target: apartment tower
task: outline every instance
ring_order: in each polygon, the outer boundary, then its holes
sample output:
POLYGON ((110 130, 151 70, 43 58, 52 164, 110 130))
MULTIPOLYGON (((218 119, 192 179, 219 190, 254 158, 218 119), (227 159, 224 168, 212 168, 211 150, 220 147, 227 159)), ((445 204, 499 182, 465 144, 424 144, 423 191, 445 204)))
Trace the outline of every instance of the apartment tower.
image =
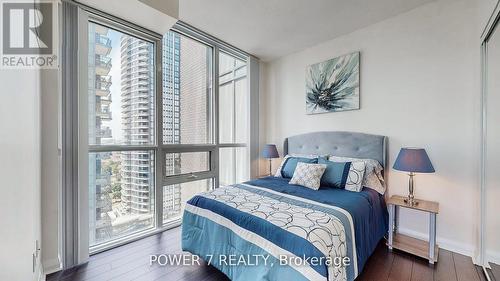
MULTIPOLYGON (((121 117, 124 143, 130 145, 146 145, 155 143, 154 127, 155 82, 153 45, 148 42, 126 35, 122 35, 120 44, 121 64, 121 117)), ((154 153, 147 151, 123 151, 121 155, 121 202, 124 213, 138 216, 134 218, 130 217, 128 223, 133 219, 147 223, 152 218, 151 214, 153 209, 152 194, 154 187, 153 173, 154 153)))
MULTIPOLYGON (((103 125, 103 121, 110 121, 112 117, 110 108, 111 102, 111 95, 110 91, 111 83, 111 76, 109 75, 111 68, 111 41, 107 36, 109 31, 106 27, 95 24, 89 24, 89 48, 88 53, 89 89, 89 107, 96 110, 89 110, 89 117, 88 121, 89 131, 89 145, 98 145, 103 144, 104 139, 111 138, 111 129, 103 125)), ((105 153, 91 153, 89 156, 89 224, 90 233, 89 234, 90 243, 104 239, 109 236, 112 231, 111 220, 108 214, 112 209, 111 199, 104 190, 107 182, 109 182, 110 174, 102 171, 101 166, 101 158, 105 158, 105 153)))

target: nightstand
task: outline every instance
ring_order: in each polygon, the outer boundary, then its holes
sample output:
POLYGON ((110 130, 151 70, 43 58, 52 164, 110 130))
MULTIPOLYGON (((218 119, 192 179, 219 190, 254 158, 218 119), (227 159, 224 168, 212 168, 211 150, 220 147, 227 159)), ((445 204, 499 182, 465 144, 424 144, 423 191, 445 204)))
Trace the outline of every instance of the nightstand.
POLYGON ((395 248, 429 260, 429 263, 434 264, 438 259, 438 252, 439 248, 436 244, 436 217, 439 211, 439 203, 431 201, 419 200, 417 205, 410 205, 404 202, 405 197, 394 195, 386 202, 389 207, 389 237, 387 245, 391 251, 394 247, 395 248), (429 213, 429 237, 428 241, 417 239, 403 234, 397 233, 397 228, 398 224, 397 219, 397 213, 400 207, 413 209, 429 213))

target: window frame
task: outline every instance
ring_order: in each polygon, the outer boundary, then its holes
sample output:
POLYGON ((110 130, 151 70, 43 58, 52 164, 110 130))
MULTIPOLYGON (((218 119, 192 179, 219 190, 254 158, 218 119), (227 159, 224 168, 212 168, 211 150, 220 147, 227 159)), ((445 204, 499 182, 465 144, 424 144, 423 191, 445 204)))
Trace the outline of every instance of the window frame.
MULTIPOLYGON (((233 117, 232 115, 233 121, 233 134, 232 136, 233 142, 220 142, 219 144, 225 147, 247 147, 248 139, 246 143, 242 143, 236 142, 236 114, 237 116, 236 107, 236 99, 235 95, 236 91, 236 82, 243 79, 247 79, 247 84, 249 83, 248 78, 248 70, 249 60, 244 60, 245 64, 235 68, 222 74, 217 76, 219 77, 230 73, 234 73, 232 79, 218 84, 218 90, 222 86, 226 85, 231 84, 233 97, 233 117), (247 73, 243 76, 236 76, 236 71, 241 69, 245 67, 247 68, 247 73)), ((228 56, 235 57, 233 58, 243 60, 239 57, 237 57, 227 52, 223 49, 218 51, 228 56)), ((250 106, 248 102, 247 107, 247 127, 249 126, 250 110, 250 106)), ((249 134, 247 134, 247 138, 249 138, 249 134)), ((218 137, 220 140, 220 135, 218 137)), ((219 91, 218 94, 219 97, 219 91)))
MULTIPOLYGON (((211 57, 211 65, 212 87, 209 99, 208 110, 209 124, 208 132, 212 143, 202 144, 163 144, 163 46, 162 42, 163 34, 156 33, 121 19, 80 4, 75 4, 80 8, 78 22, 78 39, 80 46, 88 46, 88 24, 92 22, 141 39, 153 43, 154 55, 155 103, 154 108, 156 112, 154 143, 149 145, 88 145, 88 138, 88 87, 87 83, 78 83, 78 113, 69 113, 78 115, 79 134, 77 174, 81 175, 78 180, 79 191, 77 203, 79 211, 78 233, 80 233, 78 242, 82 257, 95 254, 166 230, 180 225, 182 217, 165 223, 163 221, 163 191, 165 186, 202 180, 211 179, 212 189, 219 187, 219 148, 240 147, 247 147, 247 153, 250 153, 250 145, 252 137, 252 129, 248 125, 247 143, 219 143, 219 118, 218 114, 219 106, 219 52, 223 52, 246 62, 247 70, 247 87, 250 88, 250 68, 252 56, 180 21, 175 24, 170 30, 178 33, 212 48, 211 57), (154 190, 155 210, 153 227, 105 242, 90 247, 88 239, 84 237, 89 234, 88 211, 88 194, 89 190, 88 175, 89 153, 102 152, 138 151, 152 151, 154 155, 155 174, 153 178, 154 184, 154 190), (210 156, 210 170, 185 174, 165 176, 165 154, 180 152, 208 152, 210 156)), ((88 79, 87 51, 85 50, 78 55, 78 79, 84 81, 88 79)), ((248 91, 249 99, 247 117, 247 121, 250 125, 252 92, 248 91)), ((252 166, 249 162, 247 174, 251 177, 252 166)))
MULTIPOLYGON (((88 144, 88 124, 79 129, 80 135, 80 145, 85 148, 86 152, 81 166, 85 166, 86 173, 83 172, 84 178, 88 178, 88 170, 89 160, 88 156, 90 153, 109 152, 138 151, 152 152, 154 156, 154 174, 152 178, 154 189, 153 195, 155 203, 152 226, 142 230, 136 231, 124 236, 118 237, 114 239, 91 246, 88 241, 89 254, 92 255, 109 249, 141 238, 149 234, 155 233, 159 228, 159 220, 161 214, 162 208, 158 208, 158 173, 160 168, 159 155, 158 134, 160 126, 158 118, 158 102, 161 102, 161 97, 158 95, 162 85, 161 76, 161 70, 158 70, 158 65, 161 65, 161 39, 153 34, 116 20, 94 11, 86 11, 86 17, 81 22, 79 38, 88 37, 88 24, 97 24, 130 36, 140 39, 152 44, 153 48, 154 62, 154 94, 153 107, 155 111, 154 138, 152 144, 142 145, 113 144, 111 145, 92 145, 88 144)), ((80 120, 87 118, 89 114, 88 103, 88 86, 85 82, 80 84, 85 84, 80 87, 80 120)), ((88 55, 88 50, 80 59, 81 78, 85 77, 86 82, 88 78, 88 65, 86 62, 88 55)), ((88 195, 89 189, 89 185, 87 181, 86 184, 81 186, 80 191, 85 190, 88 195)), ((88 46, 88 41, 85 39, 85 46, 88 46)), ((87 234, 89 229, 87 220, 87 234)))
MULTIPOLYGON (((229 55, 246 62, 247 70, 247 75, 244 77, 248 77, 248 67, 250 63, 250 57, 242 52, 236 51, 233 47, 229 45, 214 39, 202 32, 182 22, 177 22, 170 30, 207 46, 212 48, 212 88, 209 107, 210 120, 209 131, 210 138, 213 144, 165 144, 161 140, 160 145, 162 161, 164 164, 164 158, 166 153, 186 152, 210 152, 210 171, 170 176, 161 175, 163 186, 204 179, 213 178, 212 183, 212 189, 219 187, 219 158, 220 148, 241 147, 249 147, 250 139, 245 143, 220 143, 219 128, 219 52, 223 52, 229 55)), ((250 109, 247 112, 247 122, 249 122, 250 109)), ((163 112, 163 103, 160 104, 161 110, 159 111, 163 112)), ((247 171, 250 176, 250 164, 247 171)), ((250 138, 250 129, 247 136, 250 138)), ((247 81, 247 87, 249 87, 249 81, 247 81)), ((162 172, 166 171, 162 167, 162 172)), ((250 107, 250 103, 246 106, 250 107)), ((246 152, 249 153, 249 148, 246 152)))
MULTIPOLYGON (((244 78, 247 79, 247 88, 249 88, 249 67, 250 63, 249 59, 242 59, 241 57, 233 55, 232 53, 226 51, 226 49, 220 49, 218 54, 223 53, 228 56, 238 59, 243 60, 245 64, 236 68, 231 71, 226 72, 221 75, 217 74, 217 78, 219 79, 220 76, 230 74, 228 73, 233 73, 232 79, 221 83, 218 80, 217 90, 217 95, 219 98, 219 91, 220 87, 231 83, 233 98, 233 123, 232 136, 233 142, 218 142, 218 147, 221 148, 238 148, 242 147, 246 148, 247 159, 250 161, 250 151, 249 146, 251 138, 250 135, 250 122, 251 112, 250 91, 246 92, 249 96, 247 106, 246 116, 247 128, 248 128, 247 135, 247 143, 242 143, 236 142, 236 115, 238 114, 236 111, 236 99, 235 95, 236 91, 236 82, 244 78), (247 68, 245 76, 236 76, 236 71, 244 67, 247 68)), ((237 150, 233 149, 231 157, 232 157, 233 163, 236 163, 237 154, 237 150)), ((250 162, 246 171, 250 177, 251 176, 250 169, 250 162)), ((233 172, 234 180, 236 176, 236 164, 233 168, 233 172)), ((219 186, 221 182, 217 181, 217 186, 219 186)), ((219 133, 217 136, 218 140, 220 139, 219 133)), ((217 100, 217 104, 219 104, 219 100, 217 100)), ((220 155, 220 151, 219 149, 218 155, 220 155)), ((218 65, 220 62, 218 58, 218 65)))
MULTIPOLYGON (((214 106, 214 96, 217 95, 213 86, 214 82, 215 64, 216 59, 214 56, 214 51, 217 47, 207 42, 203 42, 200 38, 189 33, 184 32, 175 28, 175 26, 169 30, 177 33, 181 36, 184 36, 208 47, 212 49, 211 56, 212 54, 211 61, 212 88, 208 96, 207 111, 208 126, 207 130, 209 142, 205 144, 165 144, 163 141, 163 134, 159 134, 159 140, 158 140, 162 166, 161 181, 161 187, 165 186, 183 183, 186 182, 213 178, 213 182, 218 182, 217 167, 217 158, 215 157, 217 150, 217 139, 215 139, 216 124, 216 111, 218 110, 217 106, 214 106), (169 176, 165 175, 165 155, 169 153, 177 153, 181 152, 209 152, 210 171, 196 172, 169 176)), ((163 102, 159 103, 160 110, 158 110, 159 114, 159 124, 163 125, 163 102)), ((164 64, 160 64, 160 68, 162 68, 164 64)), ((162 91, 160 96, 164 95, 162 91)), ((163 198, 163 194, 161 194, 161 199, 163 198)), ((163 50, 160 51, 162 54, 163 50)))
MULTIPOLYGON (((178 30, 174 27, 169 30, 177 33, 181 36, 184 36, 208 47, 212 48, 211 57, 211 62, 212 88, 208 96, 207 113, 208 124, 207 129, 209 142, 205 144, 166 144, 163 140, 163 133, 158 133, 159 153, 159 160, 161 164, 161 173, 156 175, 160 181, 156 191, 156 204, 160 204, 161 208, 157 216, 157 220, 159 224, 158 228, 163 229, 169 229, 181 224, 182 217, 165 222, 163 220, 163 195, 164 187, 166 186, 201 180, 210 179, 212 184, 211 189, 217 186, 218 180, 218 174, 217 139, 215 139, 216 121, 216 113, 217 107, 213 105, 215 93, 214 85, 214 67, 216 59, 214 55, 215 46, 203 41, 196 37, 178 30), (184 152, 209 152, 209 171, 205 171, 166 176, 165 170, 165 156, 169 153, 181 153, 184 152)), ((161 99, 163 96, 163 86, 161 84, 159 98, 158 123, 160 132, 163 132, 163 103, 161 99)), ((160 68, 161 76, 163 76, 163 61, 156 68, 160 68)), ((160 53, 163 54, 163 43, 160 47, 160 53)))

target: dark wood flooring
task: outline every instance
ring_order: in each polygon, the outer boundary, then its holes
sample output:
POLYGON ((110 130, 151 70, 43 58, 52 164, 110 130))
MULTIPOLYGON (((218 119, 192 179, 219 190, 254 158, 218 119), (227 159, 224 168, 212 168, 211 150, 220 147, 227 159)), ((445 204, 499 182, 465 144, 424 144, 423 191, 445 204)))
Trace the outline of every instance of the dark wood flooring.
POLYGON ((493 280, 491 281, 500 281, 500 265, 492 263, 490 263, 491 269, 488 269, 489 275, 493 280))
MULTIPOLYGON (((104 252, 91 256, 88 263, 62 272, 53 273, 47 277, 47 281, 84 281, 119 280, 143 280, 194 281, 229 280, 226 276, 213 267, 205 264, 190 266, 167 266, 149 265, 149 258, 151 254, 169 254, 182 253, 180 246, 180 228, 177 228, 104 252)), ((399 251, 390 252, 384 244, 380 243, 375 252, 368 261, 362 273, 356 280, 365 281, 486 281, 481 268, 473 265, 471 258, 444 250, 440 249, 438 262, 433 266, 429 265, 427 261, 399 251)))

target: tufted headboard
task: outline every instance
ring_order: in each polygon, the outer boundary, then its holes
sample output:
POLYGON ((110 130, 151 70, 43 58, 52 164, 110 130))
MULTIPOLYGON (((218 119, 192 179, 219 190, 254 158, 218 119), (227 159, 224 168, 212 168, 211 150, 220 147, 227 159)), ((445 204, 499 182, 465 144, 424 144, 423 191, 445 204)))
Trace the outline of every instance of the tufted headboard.
POLYGON ((386 167, 387 141, 387 137, 384 136, 353 132, 333 131, 327 131, 323 132, 313 132, 289 137, 285 139, 283 148, 284 154, 310 154, 321 155, 325 154, 346 157, 362 158, 375 159, 379 161, 385 169, 386 167))

